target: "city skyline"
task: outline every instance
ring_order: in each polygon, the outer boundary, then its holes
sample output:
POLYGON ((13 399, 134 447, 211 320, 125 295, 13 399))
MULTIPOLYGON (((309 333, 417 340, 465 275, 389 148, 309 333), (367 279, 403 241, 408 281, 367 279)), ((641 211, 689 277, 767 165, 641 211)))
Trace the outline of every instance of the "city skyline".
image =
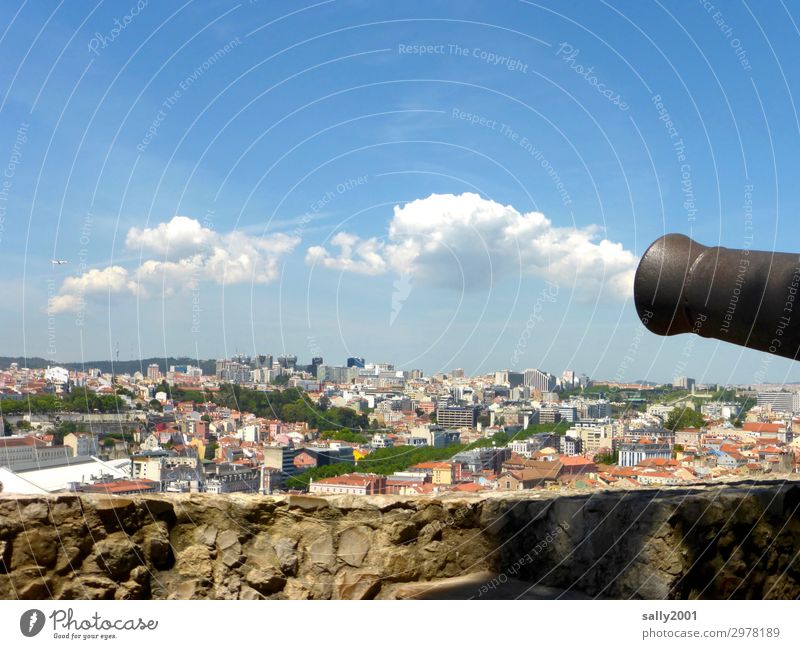
MULTIPOLYGON (((386 359, 380 360, 365 359, 364 357, 349 357, 342 359, 327 359, 320 357, 301 358, 288 351, 278 355, 269 353, 248 354, 237 352, 228 357, 194 358, 182 355, 163 357, 156 356, 139 358, 68 360, 50 362, 47 358, 37 356, 26 359, 37 362, 31 367, 38 368, 43 364, 52 367, 81 365, 86 372, 94 368, 96 364, 109 365, 120 364, 128 366, 132 363, 139 363, 141 374, 146 375, 151 362, 163 363, 166 371, 172 366, 188 365, 198 367, 204 364, 245 360, 253 365, 263 366, 257 359, 261 357, 273 359, 273 365, 279 364, 279 359, 288 357, 296 360, 298 369, 318 365, 341 368, 350 367, 374 369, 381 365, 391 367, 388 371, 409 372, 420 371, 425 379, 443 375, 452 378, 472 379, 505 373, 524 374, 531 371, 541 372, 561 381, 569 374, 574 377, 573 383, 582 378, 595 384, 626 385, 674 385, 678 388, 692 390, 694 386, 717 386, 721 388, 730 388, 746 386, 786 386, 787 389, 800 384, 800 382, 777 382, 763 381, 756 383, 723 383, 711 380, 699 383, 694 377, 676 376, 660 380, 644 379, 636 379, 629 381, 617 381, 605 376, 592 377, 571 367, 558 372, 538 367, 513 368, 503 367, 494 368, 482 373, 471 374, 465 373, 463 368, 455 367, 433 373, 427 372, 424 367, 401 367, 386 359), (351 364, 354 360, 364 363, 360 365, 351 364), (309 363, 301 362, 308 359, 309 363)), ((23 359, 19 356, 0 356, 7 363, 12 359, 23 359)), ((76 371, 73 366, 69 371, 76 371)))

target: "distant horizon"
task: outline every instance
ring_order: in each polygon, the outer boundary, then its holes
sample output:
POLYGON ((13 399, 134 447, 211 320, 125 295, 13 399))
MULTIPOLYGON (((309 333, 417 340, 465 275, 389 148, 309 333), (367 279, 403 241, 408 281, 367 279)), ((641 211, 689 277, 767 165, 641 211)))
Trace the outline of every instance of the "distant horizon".
MULTIPOLYGON (((178 355, 165 357, 161 356, 147 356, 137 359, 99 359, 72 361, 54 361, 43 356, 0 355, 0 360, 4 363, 9 359, 25 358, 29 360, 39 360, 54 366, 77 365, 84 365, 89 369, 95 364, 137 363, 141 364, 148 361, 190 360, 198 364, 215 362, 230 357, 211 357, 198 359, 188 356, 178 355)), ((705 381, 697 385, 715 385, 719 388, 738 388, 746 386, 800 386, 800 381, 794 382, 727 383, 723 383, 715 381, 705 381)), ((665 380, 641 379, 626 381, 615 381, 606 377, 597 378, 589 377, 593 384, 614 384, 645 385, 649 383, 655 385, 672 385, 672 380, 665 380)), ((541 368, 530 367, 518 370, 512 370, 508 368, 498 368, 478 374, 464 374, 465 378, 470 378, 489 375, 496 372, 504 371, 523 372, 527 369, 539 369, 559 378, 560 373, 541 368)), ((435 375, 427 373, 423 368, 403 368, 395 366, 397 371, 421 370, 426 378, 435 375)), ((345 366, 346 359, 340 363, 322 363, 326 365, 345 366)), ((451 371, 441 371, 434 373, 448 375, 455 369, 463 368, 451 368, 451 371)), ((367 360, 366 363, 388 363, 392 365, 391 361, 371 361, 367 360)), ((308 365, 309 363, 299 362, 300 365, 308 365)), ((273 354, 274 359, 279 355, 273 354)))

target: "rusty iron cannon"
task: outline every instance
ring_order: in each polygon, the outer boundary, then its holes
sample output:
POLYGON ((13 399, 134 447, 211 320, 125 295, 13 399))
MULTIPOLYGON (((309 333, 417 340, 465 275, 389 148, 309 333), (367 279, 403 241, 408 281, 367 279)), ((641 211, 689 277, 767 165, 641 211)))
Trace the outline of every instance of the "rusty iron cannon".
POLYGON ((784 253, 704 246, 681 234, 666 234, 651 244, 640 261, 634 280, 634 298, 638 316, 650 332, 665 336, 690 333, 797 360, 800 353, 800 254, 784 253))

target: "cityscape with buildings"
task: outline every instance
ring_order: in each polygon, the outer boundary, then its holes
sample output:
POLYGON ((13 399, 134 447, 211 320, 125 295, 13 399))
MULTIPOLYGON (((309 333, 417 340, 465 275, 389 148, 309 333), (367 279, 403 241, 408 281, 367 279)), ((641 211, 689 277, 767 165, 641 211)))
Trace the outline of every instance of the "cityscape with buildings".
POLYGON ((755 477, 790 479, 799 477, 800 447, 792 432, 800 422, 800 387, 700 385, 688 377, 676 377, 670 384, 620 384, 568 370, 556 375, 540 369, 504 370, 468 377, 461 368, 427 377, 421 370, 399 370, 391 364, 351 356, 337 366, 317 357, 302 365, 296 355, 266 355, 240 356, 192 365, 151 362, 132 374, 53 366, 35 369, 16 362, 0 372, 0 490, 6 493, 33 494, 80 492, 112 494, 173 493, 309 493, 319 495, 372 495, 417 496, 529 490, 558 491, 649 488, 743 480, 755 477))

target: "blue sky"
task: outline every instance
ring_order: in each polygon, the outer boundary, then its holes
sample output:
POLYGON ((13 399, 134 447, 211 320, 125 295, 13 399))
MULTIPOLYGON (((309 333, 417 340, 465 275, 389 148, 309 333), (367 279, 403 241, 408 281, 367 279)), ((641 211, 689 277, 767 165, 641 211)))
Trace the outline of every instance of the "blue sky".
POLYGON ((639 2, 318 2, 130 2, 8 2, 0 22, 0 161, 7 184, 0 198, 0 252, 4 259, 1 354, 40 355, 56 361, 109 358, 118 343, 121 359, 154 355, 221 356, 237 352, 290 352, 336 364, 350 354, 433 372, 461 366, 469 373, 536 366, 557 373, 568 368, 605 378, 667 380, 683 374, 708 382, 798 381, 797 364, 695 337, 659 338, 641 330, 632 304, 628 281, 638 255, 664 232, 683 232, 703 243, 742 247, 751 233, 753 249, 796 250, 798 187, 795 176, 800 127, 795 102, 800 9, 777 3, 639 2))

